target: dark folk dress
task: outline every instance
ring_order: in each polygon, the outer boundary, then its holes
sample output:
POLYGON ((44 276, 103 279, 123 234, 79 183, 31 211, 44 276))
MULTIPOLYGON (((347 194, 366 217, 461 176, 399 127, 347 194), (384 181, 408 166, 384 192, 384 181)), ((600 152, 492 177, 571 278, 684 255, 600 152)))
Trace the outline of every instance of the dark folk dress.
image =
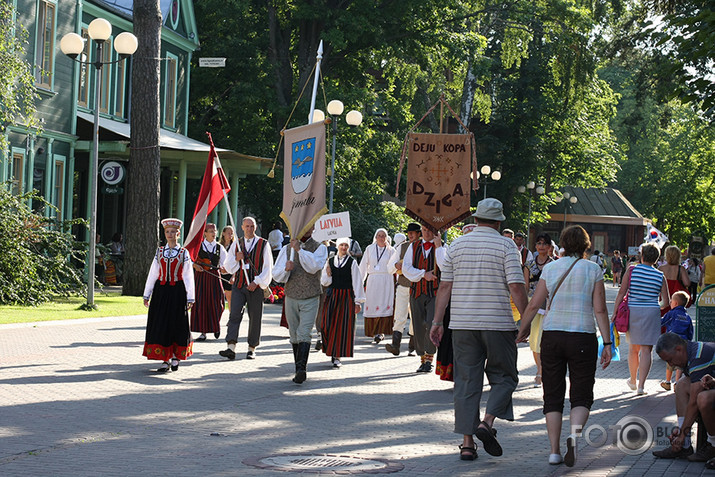
POLYGON ((156 280, 151 293, 143 355, 152 360, 168 361, 174 356, 180 360, 186 360, 192 353, 192 345, 187 308, 187 294, 183 274, 183 267, 185 262, 190 260, 188 253, 184 248, 159 247, 154 260, 159 264, 159 276, 156 280))
MULTIPOLYGON (((194 274, 196 287, 196 302, 191 311, 191 331, 203 333, 215 333, 220 332, 220 320, 225 307, 225 300, 223 284, 219 277, 219 269, 210 268, 194 274)), ((202 243, 198 255, 198 265, 202 260, 208 262, 215 267, 219 266, 220 256, 220 245, 216 241, 213 250, 206 250, 206 244, 202 243)))
POLYGON ((332 275, 332 283, 325 291, 325 299, 322 310, 321 330, 323 342, 322 349, 325 354, 334 358, 349 357, 353 356, 355 328, 355 307, 354 303, 355 297, 353 289, 352 271, 353 257, 347 257, 346 262, 338 269, 331 258, 328 262, 332 275))
POLYGON ((437 375, 439 375, 441 380, 454 381, 453 374, 453 361, 452 332, 449 327, 450 317, 450 306, 448 305, 445 311, 443 325, 443 335, 439 345, 437 353, 435 371, 437 375))

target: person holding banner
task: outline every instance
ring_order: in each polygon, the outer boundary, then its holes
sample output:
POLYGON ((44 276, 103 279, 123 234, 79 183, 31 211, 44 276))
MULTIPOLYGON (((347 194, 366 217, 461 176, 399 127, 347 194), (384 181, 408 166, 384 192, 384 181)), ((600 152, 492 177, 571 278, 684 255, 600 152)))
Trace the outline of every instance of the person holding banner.
POLYGON ((285 283, 285 313, 289 328, 290 340, 293 349, 296 372, 292 381, 300 385, 305 381, 307 373, 307 364, 311 343, 311 334, 317 315, 321 291, 320 274, 328 258, 327 247, 312 239, 312 229, 300 239, 292 239, 289 245, 283 247, 276 261, 273 271, 274 277, 277 282, 285 283))
POLYGON ((410 308, 413 324, 416 350, 421 359, 422 363, 416 372, 430 373, 436 348, 429 335, 435 311, 435 298, 439 285, 440 270, 444 263, 446 249, 442 245, 439 236, 434 234, 431 229, 423 225, 421 229, 422 235, 422 240, 411 243, 405 254, 402 269, 404 276, 412 282, 410 293, 410 308))
POLYGON ((393 325, 395 290, 393 277, 389 270, 388 265, 394 251, 388 242, 388 237, 386 229, 380 227, 374 234, 373 243, 366 248, 359 266, 361 276, 367 283, 365 294, 366 298, 364 310, 364 332, 366 337, 374 337, 374 344, 380 343, 386 334, 390 334, 393 325))
POLYGON ((157 371, 161 373, 178 370, 180 360, 186 360, 192 353, 192 343, 187 310, 191 308, 194 302, 194 278, 191 260, 188 251, 177 243, 183 221, 173 218, 161 220, 167 244, 159 247, 152 262, 143 293, 144 305, 149 308, 143 356, 151 360, 160 360, 164 362, 157 371))
POLYGON ((246 359, 255 359, 255 351, 260 342, 261 327, 264 297, 264 290, 269 287, 272 279, 273 258, 270 245, 266 239, 255 235, 256 223, 254 217, 245 217, 242 222, 243 238, 235 241, 229 250, 225 268, 230 273, 235 273, 234 285, 226 339, 227 349, 219 352, 220 355, 231 360, 235 359, 235 350, 245 307, 249 316, 248 347, 246 359))
POLYGON ((226 259, 226 251, 221 244, 216 241, 217 229, 215 224, 207 222, 204 232, 204 239, 200 246, 197 259, 193 265, 195 274, 196 296, 196 302, 191 311, 191 331, 201 333, 195 341, 206 341, 206 333, 213 333, 217 340, 220 334, 220 320, 223 313, 225 304, 224 293, 220 272, 226 259))
POLYGON ((325 301, 322 308, 321 331, 323 338, 322 351, 331 358, 331 362, 335 368, 341 368, 340 357, 353 357, 355 326, 355 315, 360 312, 361 305, 366 299, 362 276, 356 260, 349 256, 348 251, 350 240, 346 237, 337 239, 338 252, 333 258, 327 261, 321 275, 321 283, 325 288, 325 301))

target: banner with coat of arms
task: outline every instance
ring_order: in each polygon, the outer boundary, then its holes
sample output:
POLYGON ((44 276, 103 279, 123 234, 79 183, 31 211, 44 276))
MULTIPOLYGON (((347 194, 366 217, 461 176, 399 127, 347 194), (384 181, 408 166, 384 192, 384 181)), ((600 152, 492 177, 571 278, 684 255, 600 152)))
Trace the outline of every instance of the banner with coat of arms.
POLYGON ((461 221, 470 215, 470 177, 473 154, 473 136, 469 134, 431 134, 409 133, 407 138, 408 156, 406 207, 405 213, 423 224, 435 232, 445 229, 461 221))
POLYGON ((283 205, 281 216, 288 228, 291 238, 301 238, 308 233, 319 218, 327 212, 325 201, 326 182, 325 177, 326 166, 325 161, 325 127, 323 121, 284 131, 285 148, 284 153, 284 182, 283 205))

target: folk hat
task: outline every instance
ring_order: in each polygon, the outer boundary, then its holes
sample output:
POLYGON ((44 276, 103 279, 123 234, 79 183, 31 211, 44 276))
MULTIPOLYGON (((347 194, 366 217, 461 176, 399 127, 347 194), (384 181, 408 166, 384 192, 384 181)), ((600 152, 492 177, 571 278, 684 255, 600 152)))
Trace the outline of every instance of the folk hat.
POLYGON ((479 219, 503 222, 506 218, 503 213, 503 205, 499 200, 492 198, 487 198, 478 202, 477 209, 473 216, 479 219))
POLYGON ((417 223, 411 222, 413 223, 408 224, 406 231, 406 233, 409 232, 421 232, 421 226, 417 223))
POLYGON ((350 245, 350 238, 346 237, 342 237, 337 239, 336 240, 336 246, 338 246, 344 243, 345 244, 350 245))
POLYGON ((180 230, 183 224, 183 223, 180 219, 174 218, 166 218, 161 221, 163 228, 176 228, 176 229, 180 230))

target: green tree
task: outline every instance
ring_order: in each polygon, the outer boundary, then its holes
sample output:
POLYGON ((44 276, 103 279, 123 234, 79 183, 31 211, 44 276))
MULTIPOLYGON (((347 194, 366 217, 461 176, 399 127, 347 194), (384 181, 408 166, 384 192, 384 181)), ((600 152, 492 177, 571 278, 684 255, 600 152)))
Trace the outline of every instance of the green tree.
POLYGON ((27 42, 27 32, 24 27, 15 21, 15 10, 10 2, 0 2, 0 63, 2 67, 0 71, 0 121, 0 151, 5 151, 8 146, 4 132, 8 125, 15 124, 30 127, 37 127, 37 122, 34 116, 36 95, 31 65, 25 60, 25 46, 27 42))

